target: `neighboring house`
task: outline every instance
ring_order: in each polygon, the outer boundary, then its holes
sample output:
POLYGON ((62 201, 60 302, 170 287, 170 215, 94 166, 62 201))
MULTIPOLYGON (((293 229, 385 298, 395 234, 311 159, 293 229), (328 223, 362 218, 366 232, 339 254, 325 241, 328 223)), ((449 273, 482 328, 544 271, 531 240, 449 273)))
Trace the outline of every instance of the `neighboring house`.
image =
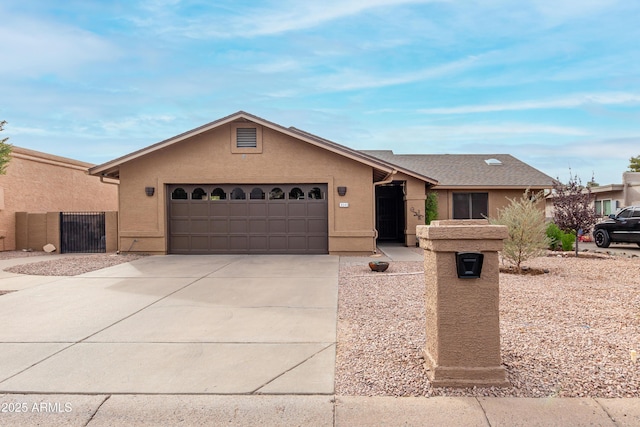
POLYGON ((622 184, 614 184, 591 187, 590 190, 594 197, 594 205, 597 213, 602 216, 607 216, 625 207, 629 206, 640 205, 640 172, 624 172, 622 176, 622 184))
POLYGON ((432 170, 420 161, 418 165, 404 164, 391 153, 392 159, 355 150, 294 128, 287 128, 242 111, 90 169, 92 175, 119 180, 119 249, 126 252, 191 254, 226 253, 370 253, 375 251, 378 239, 396 240, 407 245, 416 245, 416 226, 424 223, 425 198, 428 191, 438 185, 443 219, 458 212, 448 200, 458 200, 463 193, 474 217, 480 210, 475 203, 485 194, 488 213, 507 203, 503 196, 520 196, 528 186, 534 189, 550 187, 551 179, 509 156, 478 156, 483 159, 495 157, 504 161, 502 166, 488 166, 476 176, 467 176, 466 182, 448 182, 455 172, 442 173, 443 183, 438 183, 437 168, 432 170), (482 173, 499 175, 492 181, 482 177, 482 173), (534 177, 533 182, 525 182, 527 177, 534 177))
MULTIPOLYGON (((38 213, 51 212, 105 211, 118 211, 117 185, 103 183, 99 177, 91 176, 86 172, 92 164, 13 146, 10 162, 8 163, 5 175, 0 175, 0 250, 16 250, 16 212, 38 213)), ((33 250, 43 250, 39 247, 33 250)))
MULTIPOLYGON (((640 205, 640 172, 624 172, 622 176, 622 184, 613 184, 594 186, 589 188, 593 198, 594 208, 599 216, 605 217, 622 209, 629 206, 640 205)), ((546 207, 547 217, 553 217, 553 196, 551 193, 547 198, 546 203, 546 207)))

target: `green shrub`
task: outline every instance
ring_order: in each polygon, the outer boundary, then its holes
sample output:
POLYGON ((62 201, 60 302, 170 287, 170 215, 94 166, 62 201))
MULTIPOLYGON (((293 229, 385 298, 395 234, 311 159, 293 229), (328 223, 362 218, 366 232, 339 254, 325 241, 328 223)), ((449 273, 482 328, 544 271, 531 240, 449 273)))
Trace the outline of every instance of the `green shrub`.
POLYGON ((569 251, 573 250, 576 235, 573 233, 566 233, 559 228, 555 223, 552 222, 547 224, 546 234, 549 239, 550 243, 549 248, 552 250, 556 250, 569 251))
POLYGON ((564 233, 563 231, 563 234, 561 238, 561 242, 562 250, 565 251, 569 251, 573 250, 576 237, 575 234, 571 233, 564 233))
POLYGON ((556 250, 561 245, 562 241, 562 237, 564 233, 555 223, 551 222, 547 224, 546 234, 549 239, 550 243, 549 248, 552 250, 556 250))
POLYGON ((425 201, 425 225, 429 225, 432 221, 437 219, 438 211, 438 203, 437 194, 434 192, 429 192, 425 201))

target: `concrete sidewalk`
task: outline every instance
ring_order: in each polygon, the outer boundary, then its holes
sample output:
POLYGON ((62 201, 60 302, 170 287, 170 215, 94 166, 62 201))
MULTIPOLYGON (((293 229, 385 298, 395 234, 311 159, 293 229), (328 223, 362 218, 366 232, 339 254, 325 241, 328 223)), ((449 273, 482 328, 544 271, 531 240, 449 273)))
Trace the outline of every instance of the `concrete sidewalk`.
POLYGON ((429 398, 357 397, 314 395, 76 395, 25 395, 0 395, 0 404, 7 408, 23 408, 22 413, 14 410, 0 413, 0 425, 5 426, 121 426, 157 426, 161 425, 210 426, 226 425, 233 426, 429 426, 566 426, 637 427, 640 423, 640 399, 550 398, 546 399, 514 398, 435 397, 429 398))

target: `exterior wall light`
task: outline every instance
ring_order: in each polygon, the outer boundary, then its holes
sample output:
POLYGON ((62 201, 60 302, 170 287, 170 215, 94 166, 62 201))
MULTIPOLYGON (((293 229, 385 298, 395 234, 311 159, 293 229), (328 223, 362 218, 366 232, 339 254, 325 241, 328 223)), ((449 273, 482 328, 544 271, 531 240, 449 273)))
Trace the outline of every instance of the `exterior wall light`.
POLYGON ((347 187, 345 186, 341 186, 337 187, 338 194, 341 196, 345 196, 347 191, 347 187))
POLYGON ((145 187, 145 194, 150 197, 154 195, 155 189, 154 187, 145 187))

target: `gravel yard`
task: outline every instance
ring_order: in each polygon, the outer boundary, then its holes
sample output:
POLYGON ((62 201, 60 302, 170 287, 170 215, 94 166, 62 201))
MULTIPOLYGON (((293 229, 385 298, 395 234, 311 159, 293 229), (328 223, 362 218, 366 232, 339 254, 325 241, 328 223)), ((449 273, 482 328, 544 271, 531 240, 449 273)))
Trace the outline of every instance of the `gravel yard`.
POLYGON ((105 253, 93 254, 71 255, 61 258, 47 260, 51 255, 44 252, 32 252, 10 251, 8 252, 0 252, 0 260, 24 257, 35 257, 42 258, 42 261, 38 260, 29 260, 27 263, 7 268, 3 271, 21 274, 32 275, 59 276, 73 276, 124 263, 138 259, 143 255, 129 254, 109 254, 105 253))
POLYGON ((466 389, 432 388, 425 374, 421 350, 425 344, 424 307, 424 283, 422 274, 393 274, 421 272, 424 268, 420 262, 392 262, 386 273, 374 273, 369 270, 366 257, 362 262, 343 262, 340 269, 338 323, 338 345, 336 367, 336 393, 340 395, 434 396, 595 397, 640 397, 640 361, 634 361, 631 350, 640 351, 640 258, 601 256, 595 258, 543 257, 525 263, 532 268, 549 269, 549 274, 522 276, 500 273, 500 301, 502 356, 512 387, 466 389))

